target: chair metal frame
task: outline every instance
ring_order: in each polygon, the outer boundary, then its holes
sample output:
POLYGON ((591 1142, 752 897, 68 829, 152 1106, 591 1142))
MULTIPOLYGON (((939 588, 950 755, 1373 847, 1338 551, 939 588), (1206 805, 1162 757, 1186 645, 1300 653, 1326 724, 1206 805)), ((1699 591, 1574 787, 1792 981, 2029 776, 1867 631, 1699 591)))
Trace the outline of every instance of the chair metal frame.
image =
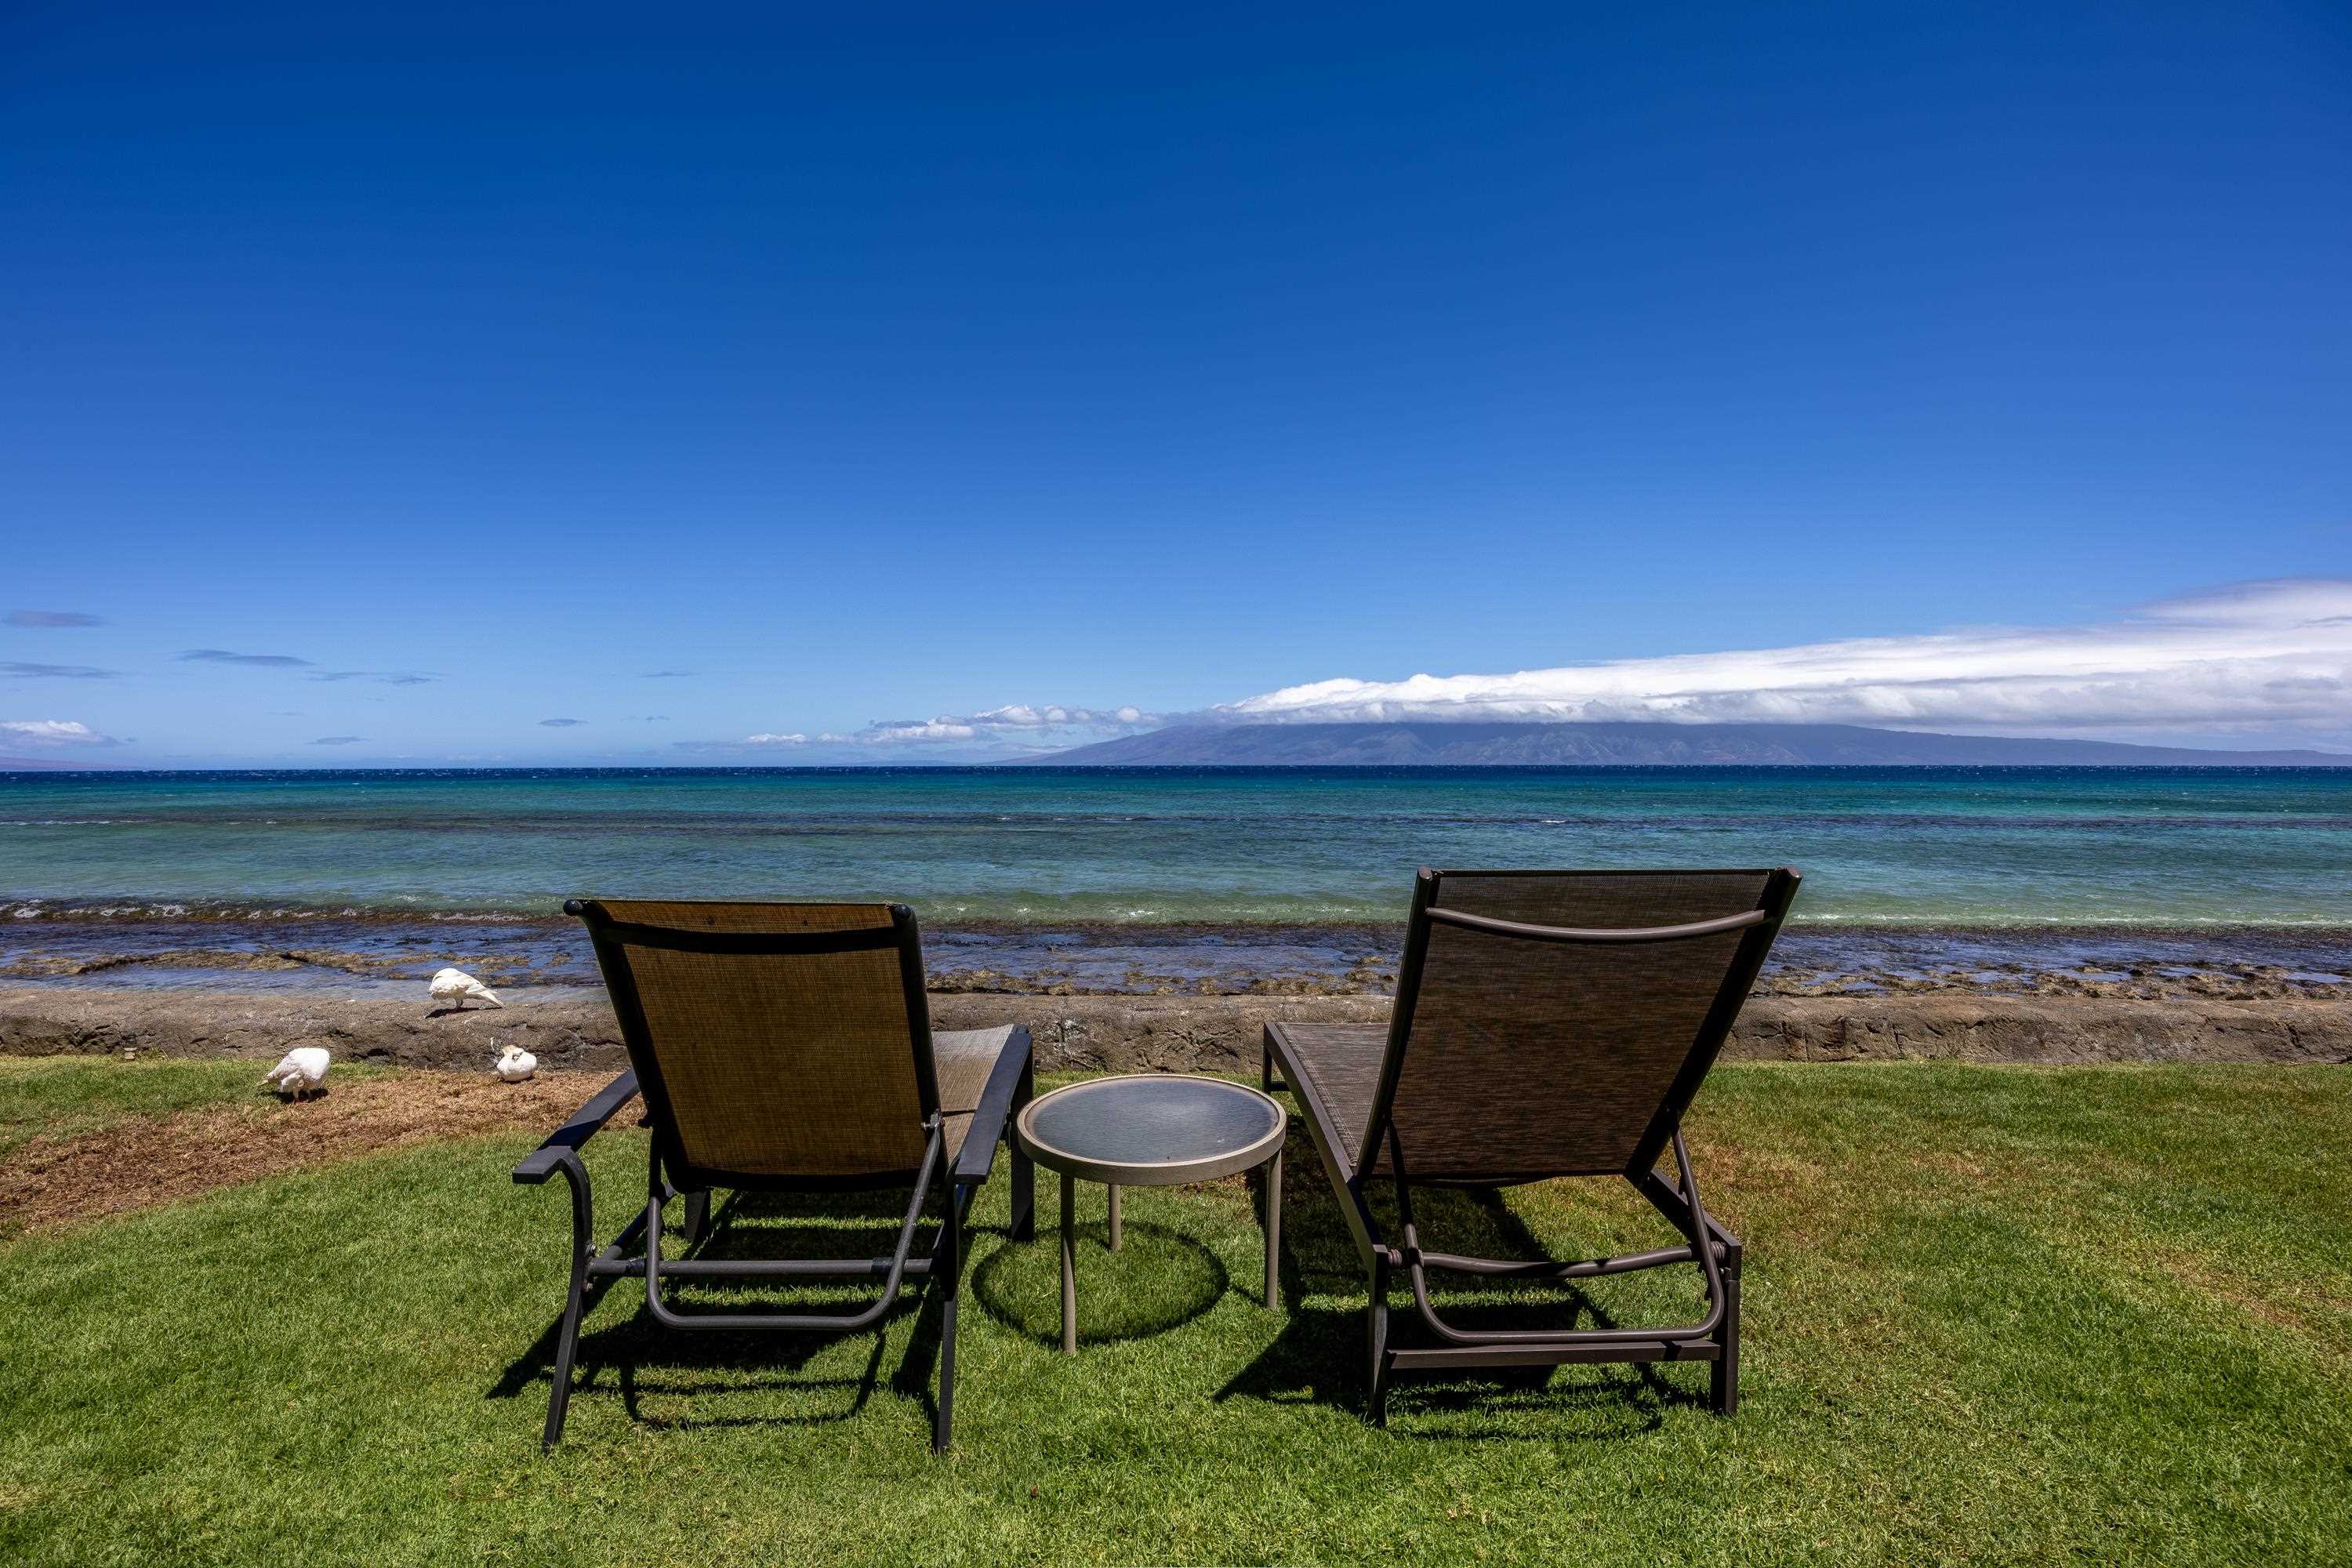
MULTIPOLYGON (((560 1173, 569 1184, 572 1221, 570 1279, 560 1330, 542 1451, 555 1447, 565 1425, 581 1322, 605 1282, 624 1277, 645 1280, 648 1313, 667 1328, 686 1331, 859 1331, 884 1320, 908 1278, 933 1281, 942 1295, 938 1396, 933 1424, 932 1451, 945 1452, 951 1436, 959 1282, 965 1254, 964 1226, 973 1194, 989 1177, 1005 1127, 1034 1093, 1031 1038, 1025 1026, 1013 1027, 991 1070, 951 1169, 946 1165, 945 1116, 939 1103, 919 932, 911 909, 891 904, 888 928, 788 934, 699 932, 618 921, 595 900, 572 900, 563 908, 587 924, 634 1066, 607 1085, 511 1172, 514 1183, 537 1185, 560 1173), (895 947, 899 957, 925 1141, 922 1161, 915 1170, 839 1176, 781 1176, 706 1169, 687 1159, 624 945, 701 952, 782 955, 895 947), (709 1196, 713 1187, 813 1193, 880 1189, 911 1184, 909 1203, 890 1255, 860 1259, 723 1259, 691 1255, 709 1234, 709 1196), (839 1314, 680 1312, 662 1298, 665 1279, 796 1279, 814 1278, 879 1279, 880 1295, 858 1311, 839 1314), (579 1150, 630 1100, 642 1096, 651 1134, 646 1205, 608 1245, 596 1247, 592 1185, 579 1150), (684 1198, 687 1257, 665 1258, 660 1248, 665 1205, 684 1198), (925 1211, 937 1203, 939 1232, 927 1254, 913 1255, 925 1211)), ((1012 1159, 1013 1236, 1022 1240, 1034 1232, 1034 1166, 1016 1147, 1012 1159)))
MULTIPOLYGON (((1391 1373, 1594 1363, 1701 1361, 1710 1363, 1709 1406, 1727 1417, 1738 1409, 1742 1242, 1706 1211, 1681 1129, 1682 1118, 1727 1038, 1797 892, 1801 873, 1785 867, 1768 872, 1756 908, 1731 915, 1661 928, 1575 928, 1536 925, 1436 907, 1444 877, 1622 876, 1623 872, 1419 871, 1381 1073, 1360 1147, 1366 1152, 1360 1170, 1346 1152, 1334 1117, 1280 1023, 1266 1026, 1261 1075, 1265 1089, 1294 1092, 1367 1273, 1368 1423, 1383 1426, 1391 1373), (1495 1259, 1429 1250, 1421 1245, 1402 1140, 1391 1115, 1411 1035, 1433 925, 1454 925, 1517 941, 1588 945, 1671 943, 1739 931, 1744 934, 1684 1062, 1621 1175, 1685 1238, 1683 1244, 1624 1256, 1568 1262, 1495 1259), (1431 1302, 1428 1271, 1533 1281, 1569 1281, 1693 1262, 1700 1268, 1705 1312, 1694 1324, 1660 1328, 1536 1331, 1468 1330, 1448 1323, 1431 1302), (1436 1343, 1396 1348, 1390 1343, 1389 1289, 1400 1270, 1410 1284, 1415 1312, 1436 1343), (1366 1198, 1369 1183, 1393 1182, 1401 1236, 1391 1242, 1366 1198), (1656 1167, 1670 1149, 1676 1167, 1671 1182, 1656 1167), (1378 1170, 1383 1143, 1391 1169, 1378 1170)), ((1501 1186, 1548 1177, 1511 1176, 1490 1181, 1423 1181, 1422 1185, 1501 1186)))

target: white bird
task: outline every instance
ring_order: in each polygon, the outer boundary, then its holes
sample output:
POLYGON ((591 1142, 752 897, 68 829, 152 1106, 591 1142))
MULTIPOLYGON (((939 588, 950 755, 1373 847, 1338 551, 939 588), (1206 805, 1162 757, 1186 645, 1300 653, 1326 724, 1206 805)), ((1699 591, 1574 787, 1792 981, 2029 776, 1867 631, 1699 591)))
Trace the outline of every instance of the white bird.
POLYGON ((299 1100, 321 1088, 331 1064, 331 1054, 326 1047, 302 1047, 291 1049, 272 1068, 262 1085, 288 1094, 299 1100))
POLYGON ((429 984, 429 994, 435 1003, 450 1005, 462 1010, 467 1001, 478 1000, 495 1007, 502 1007, 503 1004, 494 993, 476 978, 455 967, 445 967, 433 975, 429 984))
POLYGON ((492 1071, 502 1081, 511 1083, 522 1081, 532 1077, 537 1065, 535 1056, 516 1045, 509 1044, 503 1047, 498 1059, 493 1065, 492 1071))

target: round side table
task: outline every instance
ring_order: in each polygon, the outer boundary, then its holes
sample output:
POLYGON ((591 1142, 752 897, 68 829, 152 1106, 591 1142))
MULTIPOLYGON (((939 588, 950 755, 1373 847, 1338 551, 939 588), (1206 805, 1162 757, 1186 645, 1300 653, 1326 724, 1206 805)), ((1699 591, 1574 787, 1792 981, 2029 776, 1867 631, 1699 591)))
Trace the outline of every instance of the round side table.
POLYGON ((1082 1179, 1108 1185, 1108 1242, 1114 1251, 1120 1247, 1120 1188, 1130 1185, 1173 1185, 1202 1182, 1263 1166, 1266 1172, 1264 1215, 1265 1307, 1276 1306, 1283 1147, 1286 1131, 1286 1113, 1264 1092, 1223 1079, 1186 1075, 1139 1074, 1091 1079, 1060 1088, 1033 1100, 1018 1116, 1013 1131, 1019 1146, 1037 1163, 1060 1173, 1062 1349, 1070 1355, 1076 1352, 1075 1184, 1082 1179))

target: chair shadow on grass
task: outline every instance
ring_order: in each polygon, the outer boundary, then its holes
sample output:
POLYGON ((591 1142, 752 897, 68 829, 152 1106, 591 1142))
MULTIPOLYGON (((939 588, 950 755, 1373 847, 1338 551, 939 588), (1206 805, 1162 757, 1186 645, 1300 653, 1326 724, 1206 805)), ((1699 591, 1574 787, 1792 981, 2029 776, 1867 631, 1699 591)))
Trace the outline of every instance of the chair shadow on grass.
MULTIPOLYGON (((1108 1250, 1107 1220, 1077 1226, 1076 1293, 1080 1347, 1139 1340, 1175 1331, 1210 1310, 1233 1287, 1227 1269, 1214 1252, 1193 1237, 1150 1221, 1129 1217, 1123 1222, 1121 1252, 1108 1250)), ((1037 1344, 1058 1350, 1060 1343, 1060 1263, 1058 1215, 1038 1215, 1033 1241, 995 1245, 981 1258, 970 1279, 971 1297, 995 1321, 1037 1344)))
MULTIPOLYGON (((1286 1318, 1282 1334, 1213 1396, 1328 1405, 1360 1412, 1369 1385, 1364 1268, 1316 1152, 1295 1127, 1286 1153, 1278 1286, 1286 1318)), ((1502 1368, 1393 1374, 1387 1391, 1389 1433, 1422 1439, 1558 1442, 1618 1440, 1654 1430, 1671 1407, 1706 1408, 1704 1386, 1684 1387, 1640 1364, 1502 1368), (1501 1417, 1558 1416, 1533 1426, 1501 1417)), ((1449 1322, 1465 1329, 1558 1330, 1617 1328, 1618 1321, 1578 1285, 1565 1281, 1531 1291, 1525 1282, 1449 1273, 1433 1280, 1433 1298, 1449 1322)), ((1550 1256, 1496 1188, 1414 1188, 1415 1211, 1424 1245, 1471 1256, 1537 1261, 1550 1256)), ((1400 1273, 1391 1279, 1389 1343, 1393 1349, 1433 1342, 1413 1308, 1409 1283, 1400 1273)), ((1399 1235, 1392 1196, 1381 1184, 1371 1188, 1370 1200, 1385 1235, 1399 1235)))
MULTIPOLYGON (((597 1308, 616 1279, 590 1281, 573 1373, 572 1409, 603 1392, 608 1373, 630 1422, 653 1430, 830 1425, 857 1416, 880 1384, 891 1331, 912 1314, 917 1320, 905 1352, 887 1376, 890 1392, 919 1401, 927 1424, 937 1412, 933 1378, 940 1345, 942 1293, 909 1276, 888 1312, 876 1324, 852 1333, 763 1331, 680 1331, 656 1322, 639 1294, 633 1315, 600 1325, 597 1308), (845 1390, 843 1407, 819 1414, 655 1415, 643 1407, 646 1396, 787 1392, 805 1394, 845 1390), (857 1377, 792 1377, 833 1345, 856 1337, 871 1338, 872 1350, 857 1377)), ((663 1241, 664 1255, 749 1259, 887 1256, 895 1245, 906 1199, 903 1191, 813 1195, 734 1192, 711 1212, 709 1232, 689 1253, 676 1225, 684 1205, 670 1205, 663 1241)), ((667 1279, 664 1300, 678 1310, 855 1312, 876 1297, 879 1282, 847 1279, 764 1282, 721 1286, 667 1279)), ((562 1279, 550 1278, 556 1311, 534 1343, 507 1366, 484 1398, 512 1399, 549 1387, 561 1323, 562 1279)), ((928 1224, 918 1232, 912 1255, 925 1255, 938 1233, 928 1224)))

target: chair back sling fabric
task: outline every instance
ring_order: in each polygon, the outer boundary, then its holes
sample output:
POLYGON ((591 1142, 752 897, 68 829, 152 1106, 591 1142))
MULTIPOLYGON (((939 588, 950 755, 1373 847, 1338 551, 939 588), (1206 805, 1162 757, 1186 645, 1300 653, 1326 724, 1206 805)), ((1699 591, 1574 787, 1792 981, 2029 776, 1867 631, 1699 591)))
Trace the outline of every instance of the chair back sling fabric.
POLYGON ((1643 1173, 1659 1157, 1747 994, 1794 889, 1790 874, 1768 869, 1644 872, 1426 872, 1419 876, 1382 1075, 1362 1144, 1368 1169, 1392 1174, 1392 1153, 1400 1150, 1410 1181, 1502 1184, 1560 1176, 1643 1173))
MULTIPOLYGON (((1018 1025, 933 1035, 915 915, 905 905, 573 899, 563 906, 588 929, 632 1064, 513 1169, 513 1181, 535 1186, 561 1174, 572 1194, 572 1258, 541 1445, 551 1450, 563 1434, 582 1321, 612 1279, 642 1279, 646 1310, 665 1328, 710 1331, 861 1332, 885 1321, 907 1280, 920 1280, 940 1304, 932 1449, 945 1452, 952 1431, 956 1328, 967 1209, 989 1173, 1006 1123, 1033 1094, 1030 1033, 1018 1025), (909 1190, 904 1215, 888 1255, 847 1258, 707 1257, 713 1188, 800 1192, 899 1186, 909 1190), (595 1246, 593 1182, 579 1151, 626 1104, 642 1095, 652 1138, 646 1205, 607 1246, 595 1246), (838 1310, 713 1309, 665 1298, 665 1285, 714 1281, 800 1283, 830 1278, 874 1284, 873 1297, 838 1310), (664 1205, 679 1201, 686 1209, 676 1256, 666 1255, 664 1205), (916 1234, 936 1209, 935 1239, 919 1253, 916 1234)), ((1034 1229, 1034 1176, 1027 1156, 1015 1150, 1011 1178, 1011 1236, 1025 1240, 1034 1229)))
POLYGON ((1389 1028, 1267 1024, 1264 1081, 1292 1088, 1367 1272, 1368 1421, 1383 1424, 1390 1373, 1595 1363, 1707 1362, 1709 1405, 1725 1415, 1738 1408, 1742 1244, 1706 1210, 1680 1121, 1732 1026, 1799 889, 1800 872, 1782 869, 1630 871, 1421 871, 1418 875, 1389 1028), (1437 1184, 1491 1186, 1575 1176, 1622 1178, 1680 1235, 1677 1245, 1583 1260, 1466 1256, 1424 1245, 1415 1215, 1414 1188, 1437 1184), (1692 1264, 1700 1272, 1701 1315, 1681 1325, 1509 1328, 1448 1320, 1433 1293, 1432 1274, 1564 1283, 1692 1264), (1391 1343, 1389 1289, 1401 1273, 1428 1343, 1391 1343), (1366 1200, 1375 1181, 1393 1191, 1395 1225, 1366 1200))
POLYGON ((929 1120, 940 1108, 915 918, 905 906, 584 900, 578 910, 587 922, 651 1116, 657 1152, 679 1189, 822 1184, 876 1185, 909 1180, 925 1160, 929 1120))

